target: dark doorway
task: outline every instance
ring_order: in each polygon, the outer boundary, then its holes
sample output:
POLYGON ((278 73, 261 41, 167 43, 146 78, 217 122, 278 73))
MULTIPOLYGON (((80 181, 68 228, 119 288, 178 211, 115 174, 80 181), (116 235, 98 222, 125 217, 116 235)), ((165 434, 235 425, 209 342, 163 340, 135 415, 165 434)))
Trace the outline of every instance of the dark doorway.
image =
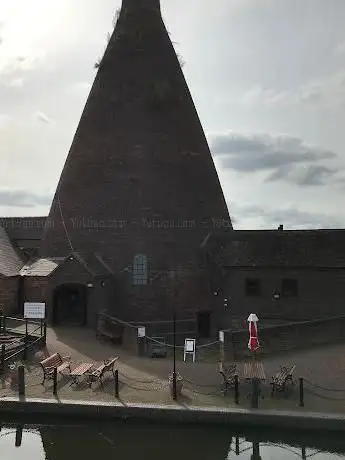
POLYGON ((201 338, 209 338, 211 334, 211 312, 205 311, 207 312, 198 312, 197 314, 197 318, 198 336, 201 338))
POLYGON ((58 325, 83 326, 87 324, 87 289, 85 285, 79 284, 63 284, 54 289, 53 304, 53 325, 58 325))

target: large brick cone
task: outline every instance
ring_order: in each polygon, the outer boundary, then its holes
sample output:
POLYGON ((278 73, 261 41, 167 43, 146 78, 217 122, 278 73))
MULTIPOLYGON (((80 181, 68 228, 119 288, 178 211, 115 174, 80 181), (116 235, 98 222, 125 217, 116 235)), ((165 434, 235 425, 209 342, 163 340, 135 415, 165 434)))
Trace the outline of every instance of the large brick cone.
POLYGON ((40 251, 42 256, 67 256, 73 249, 81 253, 98 253, 116 272, 130 265, 135 254, 145 253, 151 269, 157 271, 155 292, 147 292, 153 307, 161 295, 160 305, 165 304, 170 308, 164 288, 159 294, 160 270, 181 266, 190 271, 192 277, 197 276, 200 259, 199 248, 206 236, 215 229, 215 222, 224 221, 232 228, 227 207, 204 133, 177 57, 161 16, 159 0, 123 0, 117 23, 99 68, 75 135, 53 200, 40 251))

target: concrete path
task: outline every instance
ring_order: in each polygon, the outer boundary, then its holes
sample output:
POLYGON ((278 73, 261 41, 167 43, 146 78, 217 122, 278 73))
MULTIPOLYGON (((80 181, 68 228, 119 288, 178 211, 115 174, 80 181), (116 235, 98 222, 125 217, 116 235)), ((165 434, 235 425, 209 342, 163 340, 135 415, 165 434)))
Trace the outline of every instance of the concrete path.
MULTIPOLYGON (((93 331, 80 328, 58 328, 48 330, 46 354, 58 352, 65 356, 71 356, 74 367, 83 362, 97 363, 112 356, 119 356, 120 396, 123 401, 132 402, 150 402, 166 404, 172 402, 167 379, 172 370, 172 362, 170 358, 162 359, 141 358, 130 354, 108 342, 101 342, 96 339, 93 331)), ((305 410, 331 412, 345 412, 345 344, 341 344, 264 359, 264 365, 268 379, 279 370, 279 365, 296 364, 296 378, 303 377, 319 386, 343 391, 331 391, 313 387, 309 383, 305 383, 305 408, 300 408, 298 389, 292 389, 288 398, 280 396, 273 399, 269 397, 270 390, 269 385, 263 387, 264 399, 260 399, 260 409, 305 410)), ((235 407, 232 393, 225 397, 221 395, 220 388, 221 380, 217 370, 218 354, 215 350, 206 356, 201 354, 196 364, 182 362, 182 350, 178 349, 177 358, 177 369, 184 378, 183 396, 178 403, 183 405, 228 406, 235 407)), ((114 383, 111 374, 103 389, 96 384, 91 390, 83 383, 76 387, 71 387, 67 379, 61 379, 57 390, 61 399, 114 401, 114 383)), ((36 364, 26 365, 27 397, 52 398, 52 386, 49 382, 43 388, 40 384, 42 372, 37 363, 43 358, 42 353, 35 357, 36 364)), ((240 389, 240 407, 250 407, 250 386, 241 382, 240 389)), ((0 397, 13 395, 6 380, 0 386, 0 397)), ((239 363, 240 370, 243 365, 239 363)))

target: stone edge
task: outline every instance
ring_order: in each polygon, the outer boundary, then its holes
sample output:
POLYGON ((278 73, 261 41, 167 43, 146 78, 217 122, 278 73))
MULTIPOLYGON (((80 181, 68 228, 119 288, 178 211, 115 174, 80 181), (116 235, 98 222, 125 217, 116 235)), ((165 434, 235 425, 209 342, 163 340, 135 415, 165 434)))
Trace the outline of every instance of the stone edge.
POLYGON ((73 419, 85 418, 104 421, 119 420, 146 421, 170 424, 208 424, 235 425, 249 428, 253 427, 283 429, 294 429, 311 431, 332 431, 337 432, 345 430, 345 416, 336 414, 267 410, 230 409, 214 407, 197 407, 173 405, 163 405, 124 403, 120 401, 113 403, 57 400, 31 399, 19 400, 15 398, 2 398, 0 402, 0 413, 3 419, 7 415, 19 418, 24 415, 34 417, 49 417, 51 423, 63 417, 68 417, 69 423, 73 419))

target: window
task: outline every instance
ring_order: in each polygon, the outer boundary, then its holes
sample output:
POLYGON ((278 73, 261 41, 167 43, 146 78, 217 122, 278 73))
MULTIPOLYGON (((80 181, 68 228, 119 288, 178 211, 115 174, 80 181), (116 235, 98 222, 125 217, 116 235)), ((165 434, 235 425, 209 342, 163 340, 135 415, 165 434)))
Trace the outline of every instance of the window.
POLYGON ((133 273, 133 285, 146 285, 147 283, 147 259, 145 255, 139 254, 134 257, 132 275, 133 273))
POLYGON ((245 292, 247 296, 256 297, 261 295, 261 282, 259 279, 253 278, 247 278, 245 282, 245 292))
POLYGON ((296 279, 289 279, 287 278, 282 280, 282 296, 285 297, 297 297, 298 295, 298 283, 296 279))

